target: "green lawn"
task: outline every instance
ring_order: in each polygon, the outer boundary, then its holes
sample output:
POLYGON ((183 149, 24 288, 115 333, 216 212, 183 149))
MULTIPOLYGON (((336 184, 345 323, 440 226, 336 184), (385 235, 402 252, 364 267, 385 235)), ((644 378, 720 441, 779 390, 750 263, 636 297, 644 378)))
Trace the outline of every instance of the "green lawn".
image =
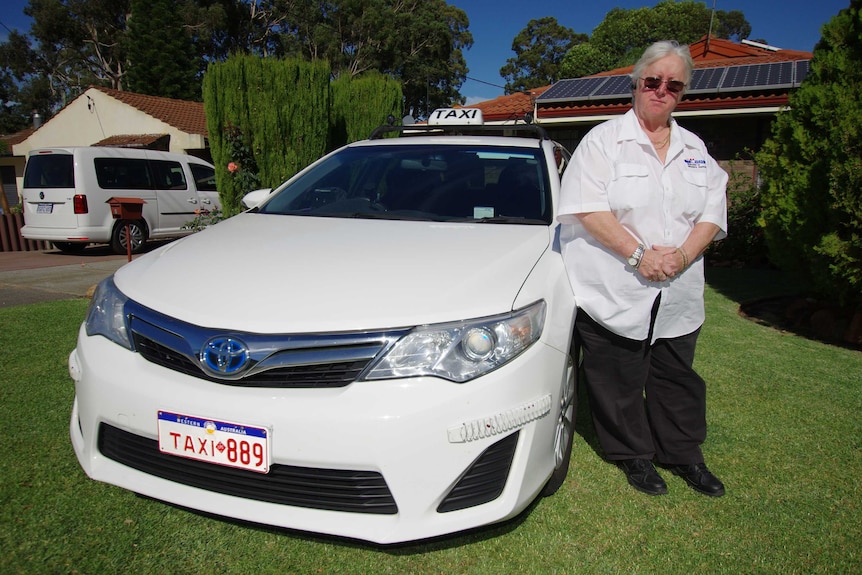
POLYGON ((389 548, 229 522, 186 511, 87 479, 77 464, 68 439, 68 421, 74 390, 65 366, 87 303, 79 300, 0 309, 0 395, 0 436, 4 448, 0 468, 0 573, 160 574, 173 573, 390 574, 673 573, 862 573, 862 486, 862 353, 803 339, 743 319, 737 312, 739 302, 789 288, 776 273, 710 269, 706 318, 696 364, 709 385, 709 437, 704 448, 710 468, 726 482, 727 496, 715 499, 693 493, 680 479, 665 472, 670 494, 651 498, 631 489, 618 469, 600 460, 583 398, 569 479, 555 496, 539 501, 516 521, 449 538, 389 548))

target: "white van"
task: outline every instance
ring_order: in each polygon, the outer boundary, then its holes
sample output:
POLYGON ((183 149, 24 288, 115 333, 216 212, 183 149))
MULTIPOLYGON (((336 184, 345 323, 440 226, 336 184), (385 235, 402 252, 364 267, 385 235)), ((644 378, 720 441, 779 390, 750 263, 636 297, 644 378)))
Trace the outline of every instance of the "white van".
POLYGON ((29 153, 24 176, 23 191, 24 226, 21 231, 24 238, 50 241, 63 252, 78 252, 91 243, 109 243, 117 253, 126 253, 126 233, 131 237, 131 252, 141 252, 147 240, 177 237, 192 233, 192 229, 183 228, 201 212, 220 209, 213 165, 194 156, 150 150, 103 147, 66 147, 34 150, 29 153), (113 197, 139 198, 144 201, 141 219, 127 221, 114 218, 108 201, 113 197))

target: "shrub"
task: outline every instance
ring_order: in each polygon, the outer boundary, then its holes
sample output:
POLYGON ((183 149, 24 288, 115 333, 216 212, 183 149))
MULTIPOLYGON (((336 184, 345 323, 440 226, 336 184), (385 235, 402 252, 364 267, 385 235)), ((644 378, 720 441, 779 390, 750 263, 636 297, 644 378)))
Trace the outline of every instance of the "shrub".
POLYGON ((756 156, 765 180, 762 196, 763 209, 760 220, 765 232, 771 260, 784 270, 795 273, 812 284, 821 295, 847 303, 862 305, 862 102, 859 97, 859 86, 862 80, 862 0, 851 0, 849 8, 843 10, 822 28, 822 39, 815 48, 809 74, 798 90, 790 96, 790 110, 780 113, 773 127, 772 136, 756 156))
POLYGON ((758 222, 761 213, 760 192, 752 170, 743 169, 743 162, 748 162, 738 157, 728 165, 729 178, 727 187, 728 205, 728 237, 710 245, 707 252, 709 260, 713 263, 730 263, 751 266, 763 265, 767 260, 767 249, 763 230, 758 222))

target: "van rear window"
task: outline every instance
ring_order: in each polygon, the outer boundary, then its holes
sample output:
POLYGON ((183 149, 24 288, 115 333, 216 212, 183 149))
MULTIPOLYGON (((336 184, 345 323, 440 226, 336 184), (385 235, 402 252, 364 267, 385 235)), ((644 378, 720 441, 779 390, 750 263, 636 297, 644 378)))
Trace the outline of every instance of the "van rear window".
POLYGON ((66 154, 48 154, 46 155, 35 155, 30 157, 27 162, 24 179, 24 188, 75 188, 75 182, 73 164, 73 156, 66 154))

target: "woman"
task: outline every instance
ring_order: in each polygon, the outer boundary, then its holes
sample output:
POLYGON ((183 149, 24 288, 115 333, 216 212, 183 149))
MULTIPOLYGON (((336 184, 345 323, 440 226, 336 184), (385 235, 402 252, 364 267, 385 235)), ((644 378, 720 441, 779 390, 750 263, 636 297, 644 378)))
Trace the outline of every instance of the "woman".
POLYGON ((691 79, 693 65, 688 48, 667 40, 649 46, 632 71, 633 110, 590 130, 578 147, 562 182, 560 220, 563 254, 579 308, 575 334, 582 344, 586 381, 597 434, 606 458, 620 466, 632 486, 652 496, 667 493, 667 486, 653 464, 654 460, 682 478, 698 492, 712 496, 724 495, 724 484, 707 469, 700 447, 706 436, 705 383, 692 368, 697 337, 704 318, 702 253, 711 241, 726 236, 726 174, 708 154, 704 142, 670 118, 691 79))

